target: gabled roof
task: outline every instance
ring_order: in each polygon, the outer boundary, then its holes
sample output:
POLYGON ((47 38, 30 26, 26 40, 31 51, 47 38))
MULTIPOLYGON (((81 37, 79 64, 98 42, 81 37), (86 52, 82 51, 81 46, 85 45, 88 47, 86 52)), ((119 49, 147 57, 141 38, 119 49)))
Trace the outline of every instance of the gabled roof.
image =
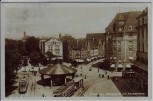
POLYGON ((69 35, 64 35, 66 36, 63 36, 59 39, 62 41, 66 41, 75 40, 75 38, 69 35))
POLYGON ((87 33, 86 38, 88 40, 90 40, 95 39, 93 40, 99 39, 104 40, 105 38, 105 34, 103 33, 87 33))
POLYGON ((45 43, 46 42, 52 39, 57 39, 55 40, 61 41, 59 38, 51 37, 47 39, 46 39, 45 43))
POLYGON ((135 28, 137 25, 137 21, 136 17, 141 14, 141 11, 131 11, 133 12, 128 12, 120 13, 116 14, 116 16, 114 18, 106 28, 105 31, 107 32, 114 33, 113 27, 114 23, 118 20, 125 20, 124 31, 129 32, 128 27, 131 26, 132 27, 132 31, 135 32, 136 30, 136 28, 135 28))

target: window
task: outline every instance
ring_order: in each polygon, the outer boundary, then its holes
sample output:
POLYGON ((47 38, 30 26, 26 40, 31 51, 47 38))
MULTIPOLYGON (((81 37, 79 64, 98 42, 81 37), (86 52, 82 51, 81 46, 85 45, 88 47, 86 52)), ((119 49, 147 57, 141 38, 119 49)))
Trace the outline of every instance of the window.
POLYGON ((142 18, 142 24, 144 24, 144 18, 142 18))
POLYGON ((133 45, 133 42, 131 41, 129 41, 129 45, 133 45))
POLYGON ((132 31, 132 26, 129 26, 128 29, 128 31, 132 31))
POLYGON ((116 45, 116 41, 114 41, 113 44, 116 45))
POLYGON ((118 41, 118 45, 121 45, 121 41, 118 41))
POLYGON ((113 51, 116 52, 116 47, 115 48, 114 46, 113 51))
POLYGON ((133 36, 132 33, 129 33, 129 37, 132 37, 133 36))
POLYGON ((133 48, 131 47, 129 47, 129 52, 132 52, 133 50, 133 48))
POLYGON ((119 52, 121 52, 121 48, 119 46, 118 51, 119 52))
POLYGON ((138 25, 140 25, 140 20, 138 20, 138 25))

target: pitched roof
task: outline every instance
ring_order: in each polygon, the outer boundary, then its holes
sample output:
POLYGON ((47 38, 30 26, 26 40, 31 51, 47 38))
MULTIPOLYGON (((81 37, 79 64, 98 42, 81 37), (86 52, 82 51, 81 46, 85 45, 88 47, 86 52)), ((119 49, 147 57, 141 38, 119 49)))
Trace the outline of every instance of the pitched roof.
POLYGON ((73 68, 71 68, 61 64, 56 64, 54 65, 48 65, 48 67, 44 69, 43 69, 40 71, 39 72, 40 74, 51 75, 63 75, 75 73, 77 70, 73 68))
POLYGON ((125 20, 124 31, 129 32, 128 28, 130 25, 133 29, 132 30, 134 33, 136 30, 135 26, 136 27, 137 26, 137 22, 136 17, 141 14, 141 11, 131 11, 133 12, 128 12, 120 13, 116 14, 116 16, 114 18, 106 28, 106 30, 105 28, 106 32, 114 33, 113 27, 115 22, 118 20, 125 20))
POLYGON ((103 33, 87 33, 86 38, 88 40, 89 40, 96 39, 94 40, 99 39, 104 40, 105 38, 105 34, 103 33))
POLYGON ((80 49, 78 50, 85 49, 86 49, 87 45, 87 43, 86 39, 75 39, 77 40, 72 40, 68 41, 68 45, 73 49, 76 50, 80 49))
POLYGON ((63 36, 60 38, 62 42, 63 41, 75 40, 75 38, 69 35, 64 35, 66 36, 63 36))

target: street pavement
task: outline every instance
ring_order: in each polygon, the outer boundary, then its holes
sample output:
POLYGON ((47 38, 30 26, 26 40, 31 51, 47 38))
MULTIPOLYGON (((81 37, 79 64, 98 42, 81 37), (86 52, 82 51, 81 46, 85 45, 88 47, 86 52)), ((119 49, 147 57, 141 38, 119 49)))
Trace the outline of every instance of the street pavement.
MULTIPOLYGON (((80 76, 83 76, 84 80, 84 89, 81 88, 76 91, 72 97, 78 97, 82 96, 89 97, 95 97, 100 96, 98 97, 104 96, 108 97, 109 96, 122 96, 117 88, 113 82, 109 79, 107 78, 108 74, 110 77, 115 76, 121 76, 121 73, 117 72, 111 72, 107 71, 107 75, 105 75, 106 70, 99 69, 99 73, 98 70, 98 68, 94 67, 92 67, 92 63, 93 64, 104 61, 101 59, 99 60, 97 60, 88 64, 84 64, 78 65, 77 69, 77 73, 76 74, 80 76), (99 78, 99 74, 104 75, 104 78, 100 77, 99 78), (91 67, 91 71, 89 71, 90 69, 91 67), (79 75, 82 74, 84 75, 79 75), (86 80, 85 78, 86 75, 86 80)), ((39 67, 41 69, 46 68, 42 66, 32 68, 32 67, 29 63, 29 65, 25 67, 27 68, 23 67, 17 72, 17 74, 19 77, 20 78, 24 76, 25 74, 28 75, 29 75, 29 85, 26 93, 24 94, 20 94, 18 91, 18 89, 14 90, 14 92, 9 96, 7 97, 43 97, 41 96, 48 97, 53 97, 52 94, 53 91, 59 87, 60 86, 55 86, 50 88, 49 86, 45 86, 45 87, 37 83, 37 81, 41 80, 41 76, 38 72, 35 77, 30 71, 39 71, 39 67), (23 72, 23 71, 27 71, 28 72, 23 72)), ((17 83, 13 84, 16 86, 20 85, 19 84, 19 79, 17 79, 17 83)), ((65 65, 70 66, 70 64, 66 63, 62 63, 65 65)))

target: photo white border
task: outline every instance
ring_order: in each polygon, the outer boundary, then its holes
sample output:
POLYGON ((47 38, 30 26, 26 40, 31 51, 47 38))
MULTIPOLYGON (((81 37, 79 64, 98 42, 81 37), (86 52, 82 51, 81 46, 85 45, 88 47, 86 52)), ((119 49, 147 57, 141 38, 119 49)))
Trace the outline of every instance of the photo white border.
MULTIPOLYGON (((2 0, 1 4, 4 3, 9 3, 22 2, 20 3, 29 2, 48 2, 50 3, 55 2, 59 3, 64 2, 73 2, 71 3, 80 2, 93 2, 97 3, 95 2, 103 3, 101 2, 114 3, 112 2, 117 3, 121 2, 124 3, 149 3, 150 1, 150 7, 148 7, 148 26, 149 24, 148 30, 149 28, 148 33, 151 33, 149 34, 148 35, 148 93, 148 97, 101 97, 97 98, 91 97, 84 97, 86 98, 81 97, 57 98, 45 98, 39 97, 41 98, 36 98, 26 97, 26 100, 152 100, 152 55, 153 57, 152 50, 152 37, 153 39, 152 31, 153 33, 152 24, 152 19, 153 13, 152 9, 153 9, 152 5, 152 1, 150 0, 123 0, 125 1, 119 0, 86 0, 48 0, 32 0, 34 1, 28 0, 2 0)), ((2 67, 5 67, 5 36, 3 32, 4 28, 3 29, 1 24, 0 28, 1 28, 1 61, 1 99, 6 100, 23 100, 23 98, 5 98, 5 69, 2 67)), ((1 10, 1 14, 3 14, 6 12, 2 12, 3 10, 2 6, 0 4, 1 10)), ((2 20, 4 16, 1 16, 1 22, 2 20)))

